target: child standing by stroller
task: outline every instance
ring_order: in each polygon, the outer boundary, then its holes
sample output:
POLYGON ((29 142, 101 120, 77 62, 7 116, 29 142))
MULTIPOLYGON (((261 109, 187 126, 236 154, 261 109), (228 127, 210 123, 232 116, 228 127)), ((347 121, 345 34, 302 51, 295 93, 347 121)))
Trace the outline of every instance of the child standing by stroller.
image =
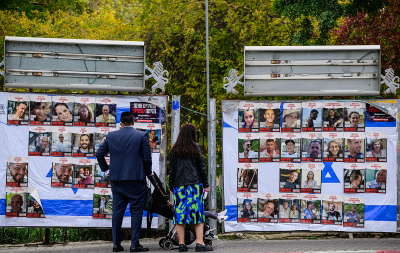
POLYGON ((102 197, 100 203, 100 208, 99 208, 101 213, 104 213, 105 207, 105 197, 102 197))

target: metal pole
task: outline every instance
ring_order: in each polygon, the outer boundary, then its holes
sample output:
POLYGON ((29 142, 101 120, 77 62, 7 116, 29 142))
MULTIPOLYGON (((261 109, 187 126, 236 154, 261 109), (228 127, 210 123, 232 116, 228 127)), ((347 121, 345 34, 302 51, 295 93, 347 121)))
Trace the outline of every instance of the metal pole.
MULTIPOLYGON (((210 122, 210 126, 208 129, 208 172, 210 189, 209 196, 209 211, 215 213, 217 208, 216 179, 216 99, 211 98, 210 101, 210 113, 209 115, 210 119, 209 124, 210 122)), ((209 224, 211 228, 217 228, 217 221, 214 219, 210 219, 210 224, 209 224)), ((215 230, 213 235, 217 235, 217 231, 215 230)))
MULTIPOLYGON (((176 141, 179 134, 180 128, 180 95, 173 95, 172 98, 172 109, 171 128, 171 148, 173 145, 176 141)), ((169 223, 169 229, 171 229, 173 225, 172 222, 172 220, 170 220, 169 223)), ((170 199, 172 203, 173 200, 173 196, 174 195, 170 194, 170 199)))

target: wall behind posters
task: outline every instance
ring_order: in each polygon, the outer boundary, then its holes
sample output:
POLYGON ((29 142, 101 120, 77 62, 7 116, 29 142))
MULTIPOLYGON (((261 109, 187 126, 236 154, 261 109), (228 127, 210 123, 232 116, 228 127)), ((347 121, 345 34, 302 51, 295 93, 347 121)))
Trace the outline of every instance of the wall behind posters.
MULTIPOLYGON (((8 227, 97 227, 111 227, 111 219, 96 219, 92 218, 93 203, 93 189, 86 188, 82 189, 73 188, 56 188, 51 186, 51 181, 52 157, 36 156, 29 156, 28 186, 33 187, 37 189, 46 218, 37 219, 22 217, 6 217, 6 188, 7 156, 19 156, 28 157, 29 125, 7 125, 7 111, 8 95, 17 93, 9 93, 1 92, 0 97, 0 144, 0 176, 3 180, 0 181, 0 225, 8 227)), ((162 115, 161 110, 165 110, 167 105, 167 101, 166 97, 160 96, 156 97, 142 96, 116 96, 117 103, 116 122, 117 120, 116 129, 119 130, 119 120, 120 116, 123 111, 129 111, 133 103, 149 103, 157 106, 151 106, 158 110, 154 115, 159 116, 156 123, 162 123, 162 115)), ((160 170, 159 166, 160 153, 152 152, 153 167, 152 170, 159 175, 160 170)), ((128 205, 125 215, 122 226, 128 228, 130 227, 130 214, 128 205)), ((150 227, 158 228, 158 217, 155 213, 150 227)), ((146 215, 144 212, 143 216, 142 227, 146 227, 146 215)), ((94 135, 97 128, 91 126, 94 135)), ((72 97, 80 95, 64 94, 72 97)), ((33 95, 31 94, 22 94, 18 93, 18 95, 33 95)), ((86 157, 89 159, 96 159, 92 157, 86 157)), ((110 97, 108 96, 95 96, 98 97, 110 97)))
MULTIPOLYGON (((263 103, 280 103, 280 116, 283 116, 286 103, 293 103, 293 101, 222 101, 223 119, 223 169, 224 191, 224 203, 229 217, 224 226, 225 232, 248 231, 280 231, 299 230, 322 231, 375 232, 396 232, 397 226, 397 176, 398 172, 397 163, 397 142, 398 135, 395 121, 385 122, 384 119, 375 121, 367 119, 372 117, 380 118, 379 112, 364 114, 365 128, 359 131, 387 133, 387 160, 386 193, 344 193, 344 162, 318 162, 322 165, 321 182, 322 180, 321 193, 317 197, 322 201, 324 196, 338 196, 342 198, 365 198, 364 227, 349 227, 320 224, 293 223, 271 222, 259 222, 255 219, 251 219, 244 223, 242 218, 238 222, 238 214, 244 202, 243 198, 257 200, 253 192, 245 193, 239 192, 237 183, 231 182, 238 182, 239 157, 241 148, 238 144, 238 140, 243 132, 239 124, 242 120, 243 112, 240 112, 240 104, 245 103, 259 104, 263 109, 263 103)), ((258 193, 269 194, 288 194, 279 192, 280 168, 281 162, 260 162, 257 167, 258 177, 258 193)), ((390 114, 397 120, 398 100, 390 101, 370 101, 379 106, 389 109, 390 114)), ((344 104, 351 101, 340 101, 344 104)), ((253 167, 252 159, 248 159, 253 167)), ((258 210, 253 208, 256 215, 258 210)), ((369 163, 365 160, 365 167, 369 163)), ((303 128, 300 133, 305 133, 303 128)), ((329 101, 317 101, 324 103, 329 101)), ((369 108, 368 102, 365 108, 369 108)))

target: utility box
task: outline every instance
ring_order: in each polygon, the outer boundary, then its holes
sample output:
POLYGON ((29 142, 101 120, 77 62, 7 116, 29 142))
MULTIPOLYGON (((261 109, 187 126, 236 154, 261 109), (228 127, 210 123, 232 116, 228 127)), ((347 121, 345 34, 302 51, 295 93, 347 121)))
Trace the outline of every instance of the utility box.
POLYGON ((246 46, 244 52, 245 65, 244 92, 246 96, 372 96, 380 94, 381 62, 381 51, 379 45, 369 45, 367 46, 246 46))
POLYGON ((4 48, 4 79, 6 88, 52 89, 81 90, 124 91, 137 92, 143 91, 145 86, 144 80, 145 52, 144 42, 67 39, 12 37, 6 36, 4 48))

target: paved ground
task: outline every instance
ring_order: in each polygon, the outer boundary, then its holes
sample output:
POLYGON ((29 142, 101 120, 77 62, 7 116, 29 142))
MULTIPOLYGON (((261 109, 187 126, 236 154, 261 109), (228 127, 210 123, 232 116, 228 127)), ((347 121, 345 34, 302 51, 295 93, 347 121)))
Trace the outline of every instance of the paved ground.
MULTIPOLYGON (((351 252, 384 253, 400 253, 400 238, 388 238, 378 239, 374 238, 360 239, 341 239, 335 238, 333 239, 313 239, 291 240, 259 240, 255 241, 247 240, 225 240, 214 241, 213 247, 215 252, 220 253, 243 253, 254 252, 258 253, 271 252, 343 252, 349 253, 351 252), (376 252, 382 250, 385 252, 376 252)), ((102 252, 112 252, 112 243, 102 241, 100 242, 89 242, 69 243, 65 245, 55 245, 48 247, 41 246, 31 247, 2 247, 0 244, 0 253, 7 252, 7 253, 20 252, 54 252, 62 253, 77 252, 81 253, 102 252)), ((168 252, 158 246, 158 239, 145 239, 141 241, 142 245, 150 248, 150 252, 168 252)), ((129 242, 127 241, 122 244, 125 248, 125 252, 129 252, 129 242)), ((195 242, 189 248, 189 252, 194 252, 195 242)), ((178 252, 176 246, 171 252, 178 252)))

